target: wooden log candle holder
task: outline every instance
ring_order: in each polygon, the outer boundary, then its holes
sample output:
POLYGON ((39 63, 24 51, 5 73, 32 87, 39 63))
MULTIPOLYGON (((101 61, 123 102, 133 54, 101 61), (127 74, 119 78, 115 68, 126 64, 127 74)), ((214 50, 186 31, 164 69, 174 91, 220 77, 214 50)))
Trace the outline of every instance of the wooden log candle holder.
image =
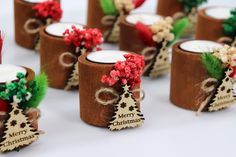
POLYGON ((230 17, 230 12, 232 8, 233 7, 223 7, 217 6, 219 7, 210 7, 199 10, 198 19, 197 29, 196 34, 196 39, 199 40, 204 40, 219 41, 220 38, 225 36, 224 34, 223 25, 224 21, 228 18, 230 17))
MULTIPOLYGON (((48 1, 46 0, 14 0, 14 7, 15 27, 15 40, 17 44, 25 48, 32 49, 37 49, 38 44, 40 27, 48 23, 50 23, 54 21, 55 20, 51 20, 43 18, 36 17, 36 10, 33 9, 34 6, 42 2, 48 1)), ((59 0, 54 0, 59 2, 61 1, 59 0)))
POLYGON ((214 42, 201 40, 193 40, 189 41, 180 42, 176 43, 173 47, 172 63, 171 76, 170 101, 175 105, 182 108, 195 111, 199 109, 200 105, 198 101, 200 100, 199 93, 201 90, 201 82, 210 77, 201 60, 201 54, 207 52, 213 52, 213 48, 217 48, 222 47, 222 45, 214 42))
POLYGON ((166 17, 164 16, 169 16, 173 17, 174 20, 177 21, 183 18, 187 18, 189 21, 189 25, 185 31, 186 32, 182 35, 185 37, 191 37, 194 35, 195 35, 197 20, 198 8, 204 1, 191 0, 191 3, 190 1, 172 0, 158 0, 157 10, 157 14, 166 17))
MULTIPOLYGON (((112 69, 113 69, 114 65, 117 61, 123 61, 126 59, 122 56, 127 52, 117 51, 101 51, 79 56, 79 78, 80 86, 79 90, 80 100, 80 116, 82 120, 89 124, 101 127, 107 127, 114 113, 114 106, 117 100, 117 96, 121 94, 122 90, 121 85, 117 83, 111 87, 104 84, 101 81, 102 76, 109 74, 112 69)), ((141 98, 139 92, 133 92, 133 96, 137 99, 141 98)), ((141 87, 138 85, 134 87, 133 91, 141 87)), ((137 102, 138 107, 140 102, 137 102)))
MULTIPOLYGON (((18 81, 16 77, 17 73, 20 72, 24 74, 25 74, 27 82, 29 83, 30 82, 34 79, 35 75, 34 71, 33 70, 26 67, 22 67, 11 65, 0 65, 0 76, 1 74, 0 80, 0 84, 2 85, 7 83, 5 82, 14 81, 18 81)), ((0 99, 0 138, 1 140, 4 129, 3 126, 4 121, 8 119, 8 115, 9 109, 8 104, 4 102, 4 101, 0 99)), ((38 128, 38 127, 39 109, 32 109, 30 110, 26 110, 25 113, 29 118, 29 119, 31 122, 32 127, 37 130, 38 128)))
MULTIPOLYGON (((97 28, 101 30, 104 36, 104 41, 110 43, 117 43, 119 39, 119 19, 121 15, 127 15, 131 11, 142 5, 143 2, 137 4, 133 3, 136 1, 127 0, 119 1, 114 0, 110 0, 109 4, 110 9, 106 10, 107 5, 103 4, 102 3, 103 0, 88 0, 88 11, 87 26, 90 28, 97 28), (118 7, 122 7, 123 8, 118 8, 118 7)), ((108 3, 108 2, 109 1, 105 2, 108 3)))
POLYGON ((177 0, 158 0, 157 10, 157 14, 159 15, 166 16, 173 16, 177 13, 180 12, 184 12, 184 7, 182 3, 177 0))
POLYGON ((76 53, 76 49, 74 45, 67 46, 63 38, 63 33, 64 33, 66 29, 71 29, 71 26, 74 26, 79 29, 83 29, 83 26, 78 24, 70 23, 56 23, 44 27, 41 29, 40 34, 41 41, 40 42, 40 63, 41 71, 46 73, 48 77, 49 82, 49 86, 54 88, 63 89, 67 86, 67 81, 74 69, 74 64, 73 64, 77 59, 77 58, 80 54, 81 53, 76 53))
POLYGON ((171 28, 173 23, 172 18, 168 17, 169 18, 164 18, 160 16, 151 14, 129 14, 131 15, 124 16, 120 18, 120 42, 119 46, 121 50, 133 52, 144 56, 145 62, 144 76, 148 76, 152 78, 155 78, 161 75, 165 74, 169 72, 170 64, 168 54, 168 43, 175 38, 171 28), (170 33, 163 33, 168 32, 170 33))
POLYGON ((120 39, 119 46, 120 50, 128 51, 136 53, 141 55, 143 50, 148 47, 148 45, 144 43, 139 34, 135 26, 138 22, 141 22, 146 25, 149 26, 153 25, 155 23, 163 17, 160 17, 160 16, 152 14, 129 14, 131 15, 122 16, 120 19, 120 39))

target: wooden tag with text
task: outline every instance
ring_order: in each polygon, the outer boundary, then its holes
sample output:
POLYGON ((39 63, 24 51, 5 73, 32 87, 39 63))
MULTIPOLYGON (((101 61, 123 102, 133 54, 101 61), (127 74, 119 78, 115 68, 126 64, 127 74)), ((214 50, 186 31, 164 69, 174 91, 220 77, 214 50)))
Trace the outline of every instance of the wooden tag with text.
POLYGON ((18 108, 18 104, 15 102, 14 102, 10 104, 12 108, 12 110, 9 114, 10 117, 9 118, 4 124, 4 131, 1 143, 0 144, 0 150, 1 152, 5 152, 14 150, 19 149, 30 144, 38 139, 39 133, 32 127, 30 122, 29 122, 28 118, 25 114, 24 115, 22 110, 18 108))
POLYGON ((112 131, 117 130, 119 130, 127 128, 132 128, 140 126, 144 121, 143 115, 141 113, 138 108, 136 100, 133 97, 131 92, 129 92, 129 88, 131 88, 127 85, 126 84, 123 88, 123 93, 120 97, 119 101, 118 102, 115 106, 115 112, 113 117, 109 124, 108 128, 112 131))
POLYGON ((214 95, 212 100, 208 108, 209 111, 211 112, 216 111, 229 107, 233 105, 236 99, 234 93, 232 78, 229 76, 232 72, 232 69, 228 69, 225 73, 225 77, 223 78, 222 82, 219 87, 218 87, 215 95, 214 95))

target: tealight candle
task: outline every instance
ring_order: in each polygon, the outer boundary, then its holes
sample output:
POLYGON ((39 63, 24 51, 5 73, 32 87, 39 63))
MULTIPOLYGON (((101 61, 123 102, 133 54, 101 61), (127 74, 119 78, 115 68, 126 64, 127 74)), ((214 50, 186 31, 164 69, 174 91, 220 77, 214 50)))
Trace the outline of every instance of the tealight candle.
POLYGON ((105 51, 101 51, 93 52, 89 54, 88 53, 87 59, 90 61, 98 63, 114 64, 115 63, 118 61, 125 61, 124 54, 127 54, 127 52, 120 51, 116 51, 104 50, 105 51))
POLYGON ((16 80, 17 80, 17 73, 22 73, 26 75, 27 72, 25 68, 19 66, 11 65, 7 65, 1 64, 0 67, 0 83, 4 83, 9 82, 16 80))
POLYGON ((191 52, 200 53, 213 52, 214 49, 222 47, 222 45, 218 43, 210 41, 202 40, 191 40, 193 41, 182 42, 184 43, 180 44, 180 48, 183 50, 191 52))
POLYGON ((234 8, 232 7, 212 7, 214 8, 210 8, 206 10, 206 15, 207 15, 216 19, 226 19, 230 17, 230 11, 234 8))
POLYGON ((146 25, 151 25, 155 23, 163 17, 157 15, 151 14, 131 14, 126 17, 126 21, 131 24, 136 24, 137 22, 141 22, 146 25))
POLYGON ((223 46, 215 42, 200 40, 191 40, 189 41, 179 42, 174 45, 172 54, 171 75, 171 82, 170 99, 173 104, 182 108, 195 111, 199 109, 200 105, 198 102, 199 97, 199 93, 202 89, 201 83, 206 79, 211 77, 205 67, 202 60, 202 53, 212 52, 216 48, 222 47, 223 46))
POLYGON ((53 35, 58 37, 62 37, 64 32, 65 32, 66 29, 72 30, 72 28, 70 27, 75 26, 77 28, 83 29, 83 26, 78 24, 72 23, 53 23, 55 24, 48 25, 45 30, 48 34, 53 35))

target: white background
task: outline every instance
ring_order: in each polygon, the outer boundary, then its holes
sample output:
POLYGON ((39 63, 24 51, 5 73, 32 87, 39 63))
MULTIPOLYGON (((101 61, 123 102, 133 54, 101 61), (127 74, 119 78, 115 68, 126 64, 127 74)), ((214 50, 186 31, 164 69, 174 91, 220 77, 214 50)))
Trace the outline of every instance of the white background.
MULTIPOLYGON (((148 78, 144 78, 142 86, 146 93, 146 98, 142 104, 142 111, 146 119, 145 124, 140 128, 125 130, 117 132, 111 132, 106 129, 90 126, 79 119, 79 97, 78 92, 66 92, 61 90, 49 89, 46 99, 41 105, 41 109, 43 114, 40 123, 40 129, 44 130, 46 134, 41 136, 39 140, 30 146, 18 152, 14 152, 6 154, 0 156, 13 157, 19 156, 24 157, 62 157, 66 156, 75 157, 88 157, 111 156, 115 157, 128 156, 151 156, 168 157, 172 156, 177 157, 224 157, 236 157, 236 107, 231 108, 217 113, 204 113, 199 117, 195 116, 194 112, 184 110, 174 106, 169 101, 169 85, 170 77, 166 76, 152 81, 148 78)), ((32 51, 21 48, 15 44, 14 40, 13 23, 13 0, 0 0, 0 29, 3 31, 5 40, 3 62, 27 66, 32 68, 39 73, 39 55, 32 51)), ((67 22, 73 22, 86 23, 87 0, 62 0, 64 15, 62 21, 67 22)), ((156 6, 156 0, 147 0, 147 3, 137 12, 149 12, 154 13, 156 6)), ((209 5, 215 4, 216 5, 220 4, 236 6, 236 0, 210 0, 209 5)), ((117 49, 117 46, 105 45, 103 49, 117 49)))

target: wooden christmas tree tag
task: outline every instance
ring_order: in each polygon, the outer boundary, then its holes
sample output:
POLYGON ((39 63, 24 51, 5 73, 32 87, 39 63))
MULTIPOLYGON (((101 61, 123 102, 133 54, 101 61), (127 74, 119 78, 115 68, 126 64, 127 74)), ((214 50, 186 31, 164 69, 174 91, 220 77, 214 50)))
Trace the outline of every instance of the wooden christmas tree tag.
POLYGON ((78 65, 78 61, 74 64, 73 69, 72 74, 71 74, 69 79, 68 79, 66 87, 63 89, 68 90, 69 90, 73 87, 77 87, 79 84, 79 72, 78 65))
POLYGON ((141 113, 138 108, 136 100, 133 97, 131 92, 129 92, 129 88, 131 88, 127 85, 126 84, 123 88, 124 92, 123 93, 120 97, 120 99, 116 105, 115 106, 115 112, 113 117, 109 124, 108 128, 112 131, 117 130, 119 130, 127 128, 133 128, 141 125, 144 121, 143 115, 141 113))
POLYGON ((26 146, 30 144, 38 139, 39 134, 36 130, 32 128, 27 116, 23 114, 23 112, 22 110, 18 108, 18 106, 17 102, 14 102, 10 104, 12 108, 12 110, 9 114, 9 119, 5 122, 4 127, 5 127, 1 143, 0 144, 0 151, 3 152, 11 151, 26 146))
POLYGON ((230 68, 225 72, 225 76, 222 81, 222 82, 218 88, 217 89, 215 95, 214 95, 212 100, 208 108, 209 111, 211 112, 216 111, 232 106, 236 99, 235 95, 234 94, 232 78, 230 76, 231 72, 232 74, 232 69, 230 68))
POLYGON ((170 67, 168 52, 166 51, 168 51, 166 47, 162 47, 164 48, 161 48, 160 52, 156 57, 151 70, 149 76, 152 78, 154 78, 158 76, 169 72, 170 67))
POLYGON ((114 24, 113 23, 113 27, 112 30, 108 32, 107 37, 108 39, 107 40, 111 42, 118 42, 119 40, 119 35, 120 29, 119 24, 120 20, 119 22, 120 16, 116 17, 115 16, 115 20, 116 20, 114 24))

